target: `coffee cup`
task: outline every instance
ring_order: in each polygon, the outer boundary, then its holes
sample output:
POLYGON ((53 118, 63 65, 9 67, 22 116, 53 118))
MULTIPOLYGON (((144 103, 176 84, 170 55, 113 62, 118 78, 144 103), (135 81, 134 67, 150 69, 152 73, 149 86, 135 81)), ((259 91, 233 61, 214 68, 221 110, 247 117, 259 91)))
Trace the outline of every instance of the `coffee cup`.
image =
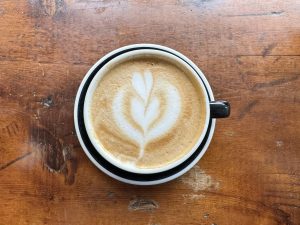
POLYGON ((223 101, 215 101, 209 83, 198 67, 186 57, 177 51, 163 46, 150 44, 139 44, 126 46, 111 52, 102 58, 88 71, 79 88, 76 98, 74 111, 75 127, 81 145, 87 155, 95 165, 107 174, 123 182, 145 185, 162 183, 177 178, 198 162, 207 149, 214 131, 215 119, 228 117, 230 112, 229 102, 223 101))

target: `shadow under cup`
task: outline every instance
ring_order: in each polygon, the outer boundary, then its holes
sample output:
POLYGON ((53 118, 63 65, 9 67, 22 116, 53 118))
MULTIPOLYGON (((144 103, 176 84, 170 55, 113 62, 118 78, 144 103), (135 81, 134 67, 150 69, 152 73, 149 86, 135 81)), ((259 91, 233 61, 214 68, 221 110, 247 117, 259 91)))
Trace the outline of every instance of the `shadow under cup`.
POLYGON ((215 118, 220 117, 225 117, 229 115, 229 106, 227 102, 214 102, 212 91, 206 79, 199 69, 188 59, 181 54, 171 49, 162 46, 147 44, 140 44, 123 47, 112 52, 100 59, 90 70, 82 82, 78 91, 75 104, 74 115, 76 131, 81 145, 89 158, 97 167, 110 176, 118 180, 128 183, 142 185, 159 184, 174 179, 189 170, 192 166, 198 162, 206 150, 209 144, 213 134, 215 123, 215 119, 210 116, 211 113, 215 118), (207 102, 211 104, 206 107, 210 112, 206 121, 205 128, 195 148, 191 150, 190 154, 185 158, 175 165, 165 170, 156 172, 146 173, 135 172, 126 170, 117 166, 102 155, 99 152, 89 137, 84 117, 84 105, 88 90, 97 73, 106 66, 110 62, 127 54, 140 52, 149 51, 156 51, 169 55, 177 60, 179 60, 192 70, 198 77, 203 86, 203 90, 206 92, 207 102))

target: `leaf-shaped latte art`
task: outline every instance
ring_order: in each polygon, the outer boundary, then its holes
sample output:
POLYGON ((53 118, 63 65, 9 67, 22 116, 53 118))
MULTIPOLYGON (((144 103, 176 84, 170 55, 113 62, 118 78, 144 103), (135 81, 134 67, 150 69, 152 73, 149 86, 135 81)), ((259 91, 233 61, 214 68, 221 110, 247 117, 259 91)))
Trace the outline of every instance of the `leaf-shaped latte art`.
POLYGON ((123 100, 125 95, 126 89, 124 88, 122 88, 117 94, 113 102, 113 116, 117 125, 123 132, 125 134, 130 138, 134 140, 140 145, 144 144, 143 143, 142 141, 143 139, 143 135, 128 122, 126 117, 124 116, 123 109, 123 100))
POLYGON ((153 86, 153 79, 152 75, 150 71, 145 71, 144 75, 141 74, 137 72, 133 73, 132 81, 132 85, 135 90, 140 97, 145 101, 143 102, 147 102, 150 96, 150 93, 153 86))
POLYGON ((133 73, 131 85, 136 94, 130 101, 130 114, 133 120, 142 130, 136 129, 135 126, 130 123, 124 115, 123 109, 124 111, 123 103, 126 92, 127 89, 123 88, 117 93, 113 103, 113 114, 116 123, 123 133, 140 145, 140 149, 139 158, 143 157, 144 149, 149 142, 166 134, 175 124, 180 114, 181 108, 181 99, 178 91, 176 87, 166 81, 160 82, 155 85, 157 85, 156 89, 163 93, 165 97, 166 105, 162 116, 160 116, 162 110, 160 101, 157 95, 155 97, 153 92, 154 86, 153 77, 150 71, 146 70, 143 74, 137 72, 133 73))
POLYGON ((147 139, 146 139, 148 142, 154 139, 166 134, 173 126, 177 120, 180 114, 181 110, 181 99, 178 91, 175 86, 172 85, 167 83, 167 84, 163 85, 166 87, 164 87, 166 91, 165 95, 167 103, 165 112, 163 116, 160 119, 159 123, 156 124, 152 129, 148 131, 147 135, 147 139))
POLYGON ((146 133, 149 127, 152 123, 157 117, 159 113, 159 109, 160 103, 158 99, 159 98, 154 98, 149 102, 148 107, 145 107, 145 104, 137 98, 133 98, 131 102, 131 114, 133 119, 143 130, 144 134, 146 133))

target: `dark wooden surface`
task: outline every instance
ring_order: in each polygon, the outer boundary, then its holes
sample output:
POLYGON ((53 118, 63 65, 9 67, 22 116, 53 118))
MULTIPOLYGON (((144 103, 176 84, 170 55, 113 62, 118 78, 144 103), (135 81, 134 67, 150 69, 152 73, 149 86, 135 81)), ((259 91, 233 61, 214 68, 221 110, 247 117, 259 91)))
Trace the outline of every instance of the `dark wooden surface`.
POLYGON ((105 0, 0 0, 0 224, 97 224, 101 225, 114 224, 164 225, 168 224, 247 225, 300 224, 300 34, 300 0, 277 1, 193 0, 142 1, 134 0, 115 1, 105 0), (189 57, 203 70, 212 86, 216 97, 229 100, 233 106, 231 118, 218 121, 214 138, 208 151, 197 166, 181 178, 166 184, 153 187, 139 187, 123 184, 108 177, 93 166, 83 152, 74 133, 73 116, 73 105, 76 92, 81 80, 89 68, 104 54, 118 47, 141 42, 162 44, 176 49, 189 57))

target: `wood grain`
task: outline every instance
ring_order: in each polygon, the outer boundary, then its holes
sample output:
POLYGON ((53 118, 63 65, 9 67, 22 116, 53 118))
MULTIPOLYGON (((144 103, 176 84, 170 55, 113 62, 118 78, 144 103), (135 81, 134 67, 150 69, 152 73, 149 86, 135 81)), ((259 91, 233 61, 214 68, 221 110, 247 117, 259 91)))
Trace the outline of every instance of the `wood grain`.
POLYGON ((0 4, 0 122, 0 224, 132 224, 163 225, 167 224, 244 225, 275 225, 279 224, 292 225, 300 224, 300 80, 300 1, 282 1, 270 0, 266 1, 176 0, 158 1, 142 0, 22 0, 18 1, 2 0, 0 4), (188 56, 203 70, 212 86, 216 98, 230 100, 232 107, 232 114, 230 118, 218 121, 214 138, 208 151, 197 166, 181 178, 166 184, 150 187, 140 187, 123 184, 110 178, 95 168, 82 151, 74 132, 73 119, 73 103, 77 89, 85 73, 104 54, 116 48, 129 44, 149 42, 169 46, 188 56))

